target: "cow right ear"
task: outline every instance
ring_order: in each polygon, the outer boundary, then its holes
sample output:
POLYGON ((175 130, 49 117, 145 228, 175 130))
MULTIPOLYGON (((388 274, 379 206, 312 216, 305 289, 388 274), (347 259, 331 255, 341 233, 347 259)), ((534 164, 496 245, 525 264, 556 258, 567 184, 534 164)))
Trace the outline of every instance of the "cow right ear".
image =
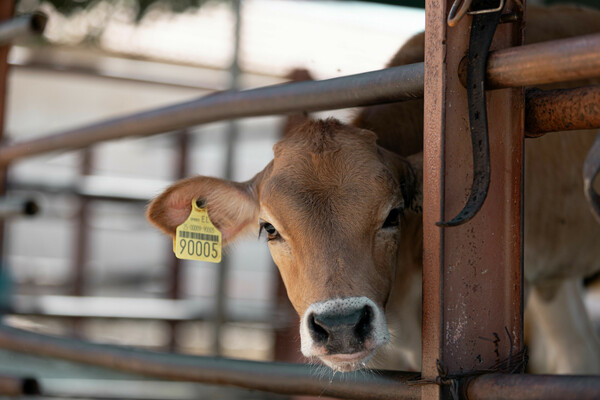
POLYGON ((192 201, 197 200, 202 202, 206 207, 210 220, 222 234, 223 244, 228 244, 254 226, 258 231, 258 216, 259 208, 256 189, 257 177, 247 182, 241 183, 210 177, 199 176, 178 181, 152 200, 147 209, 146 215, 150 222, 170 236, 175 236, 176 228, 188 218, 192 208, 192 201))

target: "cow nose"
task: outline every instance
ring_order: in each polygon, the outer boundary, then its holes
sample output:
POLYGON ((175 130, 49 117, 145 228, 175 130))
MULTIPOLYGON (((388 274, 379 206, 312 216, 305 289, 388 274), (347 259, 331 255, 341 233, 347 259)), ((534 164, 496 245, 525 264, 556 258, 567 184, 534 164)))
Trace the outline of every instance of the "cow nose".
POLYGON ((373 311, 369 305, 358 308, 337 310, 320 313, 313 313, 309 316, 308 321, 309 330, 313 341, 317 344, 325 346, 329 353, 348 353, 348 354, 362 350, 364 343, 372 330, 373 311))

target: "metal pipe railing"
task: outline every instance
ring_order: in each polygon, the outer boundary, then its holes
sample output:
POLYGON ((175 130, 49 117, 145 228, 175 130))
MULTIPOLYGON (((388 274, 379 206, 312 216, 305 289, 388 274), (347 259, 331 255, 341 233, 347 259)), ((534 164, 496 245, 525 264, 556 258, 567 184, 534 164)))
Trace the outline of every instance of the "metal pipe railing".
POLYGON ((0 396, 12 397, 20 397, 25 395, 30 396, 40 394, 40 385, 36 379, 29 377, 24 378, 11 376, 0 375, 0 396))
POLYGON ((540 375, 518 374, 509 375, 505 374, 488 374, 479 376, 468 384, 466 391, 468 400, 509 400, 513 399, 526 400, 535 400, 539 399, 550 400, 595 400, 600 399, 600 380, 599 376, 584 375, 580 376, 570 375, 540 375))
POLYGON ((592 129, 600 127, 600 85, 595 85, 577 88, 551 90, 529 89, 526 93, 526 104, 525 129, 528 137, 537 137, 549 132, 572 130, 592 129))
MULTIPOLYGON (((82 296, 40 295, 24 295, 18 294, 11 297, 10 307, 5 311, 10 314, 59 317, 60 318, 97 318, 120 319, 187 321, 204 321, 214 319, 214 308, 213 304, 202 299, 181 299, 135 298, 82 296)), ((285 326, 290 323, 285 312, 274 307, 269 307, 266 302, 254 301, 248 299, 230 300, 230 306, 224 310, 224 318, 231 322, 244 323, 251 322, 273 324, 277 326, 285 326)))
MULTIPOLYGON (((0 166, 24 157, 52 151, 82 148, 98 142, 133 136, 147 136, 167 132, 205 123, 234 118, 290 113, 294 111, 318 111, 393 102, 423 97, 424 68, 423 62, 360 74, 320 81, 297 82, 236 92, 221 92, 190 101, 114 119, 39 138, 12 144, 0 148, 0 166)), ((498 87, 524 86, 600 76, 600 34, 511 48, 491 53, 488 65, 488 78, 491 86, 498 87)))
POLYGON ((0 326, 0 347, 12 351, 35 355, 41 357, 50 357, 169 380, 231 385, 244 388, 286 394, 328 396, 351 399, 419 399, 421 391, 419 386, 409 385, 408 382, 418 377, 418 373, 386 371, 363 371, 341 374, 326 373, 314 366, 284 363, 270 363, 154 352, 122 348, 115 346, 94 344, 76 340, 46 336, 9 327, 0 326))
POLYGON ((20 158, 52 151, 81 148, 98 142, 132 136, 145 136, 177 130, 204 123, 234 118, 290 113, 298 110, 315 111, 418 98, 423 96, 423 64, 421 63, 328 80, 303 82, 284 84, 237 92, 221 92, 190 101, 114 119, 56 134, 9 145, 0 149, 0 165, 5 165, 10 162, 20 158))
POLYGON ((0 220, 17 216, 31 216, 36 214, 39 210, 38 204, 34 201, 30 199, 14 198, 0 197, 0 220))
MULTIPOLYGON (((224 384, 249 389, 285 394, 328 396, 351 399, 421 399, 421 386, 435 383, 420 381, 420 373, 389 371, 361 371, 339 374, 308 365, 284 363, 270 363, 157 352, 90 343, 83 341, 48 336, 0 325, 0 347, 11 351, 53 358, 162 379, 210 384, 224 384)), ((474 400, 518 399, 530 400, 537 399, 600 399, 600 379, 596 376, 506 374, 485 374, 467 380, 465 390, 468 398, 474 400)), ((11 389, 20 382, 36 383, 32 380, 9 380, 11 389)))
POLYGON ((11 43, 16 39, 30 35, 41 35, 45 28, 48 18, 44 13, 36 12, 35 13, 22 15, 2 22, 0 25, 0 46, 6 45, 11 43))
POLYGON ((600 76, 600 33, 582 36, 510 48, 491 53, 488 59, 486 86, 492 88, 500 88, 530 86, 580 80, 600 76))

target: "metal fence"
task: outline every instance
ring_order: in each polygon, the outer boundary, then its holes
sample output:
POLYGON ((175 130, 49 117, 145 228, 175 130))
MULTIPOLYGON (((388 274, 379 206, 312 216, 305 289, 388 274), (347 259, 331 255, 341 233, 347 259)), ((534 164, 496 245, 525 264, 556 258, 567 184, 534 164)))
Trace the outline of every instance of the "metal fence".
MULTIPOLYGON (((445 19, 450 2, 428 0, 427 5, 427 62, 323 81, 292 83, 238 92, 222 92, 191 101, 53 134, 37 139, 4 145, 0 149, 0 163, 5 167, 17 159, 57 150, 82 148, 98 142, 131 136, 146 136, 180 129, 212 121, 252 116, 331 109, 402 101, 426 96, 425 101, 428 119, 425 132, 430 148, 424 159, 435 160, 425 178, 425 239, 424 296, 423 373, 379 371, 335 375, 328 381, 316 376, 311 367, 281 363, 262 363, 145 352, 44 336, 5 327, 0 328, 0 347, 23 352, 133 372, 159 378, 231 385, 286 394, 323 395, 354 399, 443 398, 458 394, 473 399, 523 398, 534 399, 598 398, 600 394, 600 376, 539 376, 500 374, 453 375, 452 370, 461 369, 461 357, 451 360, 450 371, 442 375, 439 364, 449 362, 442 333, 444 328, 440 305, 449 300, 443 290, 444 276, 439 263, 456 256, 443 243, 460 243, 464 238, 442 234, 443 229, 434 225, 443 218, 443 197, 440 193, 440 171, 447 167, 443 132, 452 129, 444 114, 446 98, 441 94, 449 87, 460 84, 460 78, 447 76, 441 69, 458 67, 461 55, 447 53, 446 40, 461 41, 455 35, 464 35, 466 31, 464 23, 455 33, 445 31, 445 19)), ((511 88, 600 76, 600 34, 533 45, 509 47, 515 37, 507 33, 504 43, 507 49, 496 51, 489 57, 488 82, 495 88, 511 88)), ((588 113, 583 118, 579 112, 565 109, 564 105, 574 99, 583 104, 598 104, 599 86, 584 89, 569 89, 559 92, 530 91, 527 97, 525 126, 532 137, 548 131, 600 127, 598 114, 588 113), (546 117, 551 114, 561 115, 556 121, 546 117)), ((508 287, 520 289, 520 273, 500 283, 500 303, 507 301, 508 287)), ((494 221, 520 230, 520 215, 498 216, 494 221)), ((517 302, 516 311, 498 317, 511 320, 520 334, 523 325, 517 302)), ((514 100, 518 90, 493 92, 514 100)), ((511 254, 520 266, 521 252, 517 249, 511 254)), ((473 251, 484 254, 489 250, 483 246, 473 251)), ((460 354, 474 351, 465 344, 460 354)), ((523 135, 518 130, 509 135, 523 135)), ((477 319, 476 309, 470 316, 477 319)))

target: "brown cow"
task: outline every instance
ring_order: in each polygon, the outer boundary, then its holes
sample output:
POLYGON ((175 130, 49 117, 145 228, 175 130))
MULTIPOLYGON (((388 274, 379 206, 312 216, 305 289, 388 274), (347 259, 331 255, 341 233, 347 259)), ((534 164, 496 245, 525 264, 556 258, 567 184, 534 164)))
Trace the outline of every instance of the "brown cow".
MULTIPOLYGON (((149 204, 148 218, 169 236, 189 216, 191 200, 204 199, 212 222, 221 230, 225 245, 246 232, 265 232, 273 259, 279 268, 291 300, 301 319, 301 350, 306 357, 319 359, 335 370, 348 371, 364 367, 381 347, 388 344, 378 366, 397 369, 419 369, 421 346, 422 217, 421 213, 423 101, 413 101, 366 108, 350 126, 335 120, 308 120, 298 125, 274 146, 274 159, 249 182, 238 183, 207 177, 196 177, 177 182, 149 204)), ((525 275, 528 297, 532 371, 564 373, 600 373, 600 345, 583 308, 580 278, 600 269, 600 228, 589 213, 582 191, 581 171, 582 161, 595 136, 594 131, 574 134, 553 134, 526 142, 525 187, 525 275)), ((555 7, 528 12, 528 43, 600 31, 600 12, 569 7, 555 7)), ((423 34, 409 41, 392 60, 391 66, 423 61, 423 34)))

